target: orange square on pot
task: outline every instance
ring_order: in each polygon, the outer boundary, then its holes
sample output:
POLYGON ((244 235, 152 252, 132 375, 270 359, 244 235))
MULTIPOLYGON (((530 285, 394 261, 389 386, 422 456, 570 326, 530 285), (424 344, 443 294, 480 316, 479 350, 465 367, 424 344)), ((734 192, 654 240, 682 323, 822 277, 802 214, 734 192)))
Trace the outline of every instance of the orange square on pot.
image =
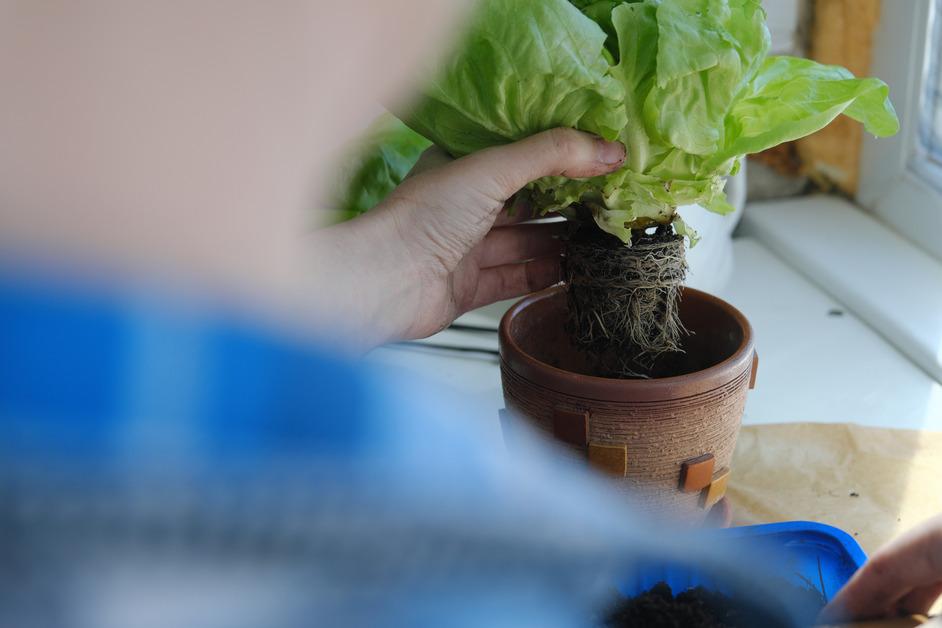
POLYGON ((596 443, 589 443, 588 456, 589 464, 594 468, 608 475, 616 477, 624 477, 627 472, 627 445, 616 445, 596 443))
POLYGON ((715 461, 713 454, 705 454, 698 457, 683 462, 681 466, 680 488, 684 492, 690 493, 697 492, 709 486, 713 480, 713 474, 715 461))
POLYGON ((730 470, 722 470, 713 480, 711 484, 703 490, 701 498, 701 504, 704 509, 709 509, 725 496, 727 489, 728 481, 730 474, 730 470))

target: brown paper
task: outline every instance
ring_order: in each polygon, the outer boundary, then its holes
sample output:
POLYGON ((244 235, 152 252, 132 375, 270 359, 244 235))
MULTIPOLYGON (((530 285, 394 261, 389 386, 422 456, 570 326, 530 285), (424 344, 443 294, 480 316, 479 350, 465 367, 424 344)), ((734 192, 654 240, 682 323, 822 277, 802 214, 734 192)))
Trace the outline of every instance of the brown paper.
POLYGON ((738 441, 729 489, 735 525, 794 520, 810 520, 834 525, 853 535, 867 553, 871 553, 902 532, 942 511, 942 433, 872 428, 842 424, 782 424, 744 427, 738 441))

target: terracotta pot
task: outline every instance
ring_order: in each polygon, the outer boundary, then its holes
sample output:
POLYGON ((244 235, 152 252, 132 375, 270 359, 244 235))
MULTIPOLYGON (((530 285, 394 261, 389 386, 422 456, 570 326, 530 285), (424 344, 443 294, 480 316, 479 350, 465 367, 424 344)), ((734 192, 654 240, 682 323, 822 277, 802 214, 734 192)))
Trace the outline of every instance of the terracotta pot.
POLYGON ((744 316, 731 305, 711 295, 690 288, 684 289, 680 316, 692 334, 685 345, 687 359, 683 375, 647 380, 621 380, 589 376, 579 352, 574 350, 564 329, 567 308, 565 288, 557 287, 526 297, 504 315, 500 327, 501 372, 506 406, 516 416, 525 417, 595 467, 612 476, 650 513, 696 522, 702 521, 709 508, 723 495, 748 390, 754 386, 757 363, 752 328, 744 316))

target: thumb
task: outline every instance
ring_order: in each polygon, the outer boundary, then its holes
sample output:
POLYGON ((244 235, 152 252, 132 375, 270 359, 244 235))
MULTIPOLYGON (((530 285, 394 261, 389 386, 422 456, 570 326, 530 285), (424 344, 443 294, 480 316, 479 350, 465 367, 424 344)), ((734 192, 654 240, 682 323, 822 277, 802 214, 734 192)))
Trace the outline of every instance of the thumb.
POLYGON ((610 142, 591 134, 567 128, 557 128, 539 133, 514 143, 482 150, 450 163, 442 168, 442 175, 455 174, 500 205, 531 181, 547 176, 563 176, 571 178, 585 178, 607 174, 621 167, 626 157, 626 147, 618 142, 610 142))

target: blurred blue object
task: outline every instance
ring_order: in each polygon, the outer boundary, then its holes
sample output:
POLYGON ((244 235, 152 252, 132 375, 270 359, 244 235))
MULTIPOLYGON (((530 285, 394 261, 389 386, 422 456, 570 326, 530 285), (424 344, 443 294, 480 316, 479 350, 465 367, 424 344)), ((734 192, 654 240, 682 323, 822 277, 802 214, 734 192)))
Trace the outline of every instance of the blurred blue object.
MULTIPOLYGON (((335 356, 286 332, 242 322, 225 313, 134 290, 74 282, 0 267, 0 626, 101 628, 291 626, 578 626, 595 624, 619 577, 655 560, 692 563, 757 598, 775 597, 758 565, 716 541, 637 518, 629 497, 581 466, 564 460, 521 424, 511 452, 494 439, 475 403, 405 373, 375 372, 335 356)), ((796 619, 785 609, 766 625, 794 625, 796 619)))
POLYGON ((135 429, 150 423, 178 442, 160 441, 164 447, 186 445, 191 456, 203 463, 227 465, 274 453, 283 456, 330 452, 349 457, 363 444, 370 416, 364 409, 365 382, 354 366, 273 333, 263 334, 245 324, 197 315, 185 309, 102 293, 84 293, 53 281, 34 282, 22 277, 8 277, 0 292, 0 406, 3 410, 5 438, 0 439, 0 453, 7 463, 14 458, 35 463, 37 457, 65 455, 97 466, 127 463, 129 447, 149 448, 150 443, 135 441, 135 429))

